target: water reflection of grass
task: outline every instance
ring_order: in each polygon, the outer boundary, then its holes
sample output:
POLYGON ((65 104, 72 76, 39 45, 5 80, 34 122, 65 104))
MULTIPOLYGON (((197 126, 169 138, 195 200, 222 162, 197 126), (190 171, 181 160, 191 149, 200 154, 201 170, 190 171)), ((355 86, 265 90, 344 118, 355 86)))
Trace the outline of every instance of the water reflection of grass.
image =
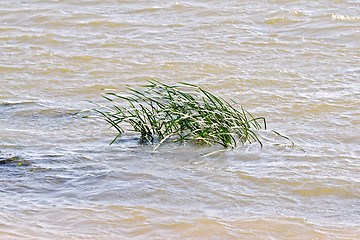
POLYGON ((199 143, 214 145, 219 144, 226 148, 234 148, 239 145, 247 143, 256 142, 262 146, 262 143, 254 131, 261 128, 261 121, 266 129, 266 122, 264 117, 254 117, 242 107, 236 109, 234 101, 229 102, 211 93, 196 85, 181 82, 176 85, 167 85, 155 80, 151 80, 148 85, 144 85, 142 90, 138 90, 128 87, 128 91, 124 94, 107 93, 103 97, 113 103, 113 107, 100 108, 96 110, 117 130, 118 134, 112 143, 124 132, 124 123, 130 125, 133 131, 140 133, 142 141, 150 141, 159 140, 159 145, 163 143, 165 140, 170 139, 175 142, 186 141, 193 141, 199 143), (128 102, 126 107, 122 104, 115 104, 116 100, 128 102))

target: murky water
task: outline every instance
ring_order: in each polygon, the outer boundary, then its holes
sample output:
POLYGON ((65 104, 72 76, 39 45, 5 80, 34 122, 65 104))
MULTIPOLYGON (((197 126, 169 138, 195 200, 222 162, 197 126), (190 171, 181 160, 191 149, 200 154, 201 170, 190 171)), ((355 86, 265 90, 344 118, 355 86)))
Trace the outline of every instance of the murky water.
POLYGON ((0 239, 230 239, 360 239, 360 3, 352 0, 290 1, 176 1, 58 0, 2 0, 0 4, 0 159, 0 239), (140 85, 152 78, 171 83, 186 81, 199 85, 226 98, 239 102, 254 115, 266 117, 269 127, 287 135, 296 143, 296 148, 273 144, 284 142, 265 131, 259 133, 265 137, 263 149, 256 145, 201 158, 203 154, 215 149, 190 144, 182 145, 168 144, 161 147, 158 153, 152 153, 153 146, 138 144, 138 135, 126 134, 115 144, 108 146, 116 133, 99 119, 82 117, 92 114, 88 110, 95 106, 88 102, 104 103, 100 95, 110 89, 123 90, 127 84, 134 86, 140 85))

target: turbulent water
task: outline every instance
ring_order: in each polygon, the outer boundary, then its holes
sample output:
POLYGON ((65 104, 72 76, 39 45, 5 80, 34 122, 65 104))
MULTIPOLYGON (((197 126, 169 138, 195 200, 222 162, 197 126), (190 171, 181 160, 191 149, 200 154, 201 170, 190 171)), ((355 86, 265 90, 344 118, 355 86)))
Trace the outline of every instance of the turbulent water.
POLYGON ((232 1, 228 0, 149 1, 95 0, 1 0, 0 8, 0 239, 360 239, 360 3, 353 0, 232 1), (196 84, 227 99, 233 99, 254 115, 266 117, 269 130, 260 131, 264 147, 255 144, 203 157, 207 153, 222 148, 183 144, 164 143, 154 154, 152 145, 142 145, 137 134, 127 133, 111 146, 108 145, 116 134, 102 119, 87 117, 95 114, 91 109, 106 102, 100 95, 107 92, 124 90, 127 85, 140 86, 150 79, 156 79, 171 84, 181 81, 196 84), (296 145, 271 133, 272 129, 289 137, 296 145))

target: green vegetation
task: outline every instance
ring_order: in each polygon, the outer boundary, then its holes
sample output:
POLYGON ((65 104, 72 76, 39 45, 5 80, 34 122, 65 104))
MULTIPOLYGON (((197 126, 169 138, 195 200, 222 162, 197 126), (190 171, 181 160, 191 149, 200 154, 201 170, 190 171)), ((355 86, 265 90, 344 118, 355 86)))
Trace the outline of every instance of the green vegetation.
POLYGON ((219 144, 226 148, 234 148, 239 145, 247 143, 257 142, 262 146, 261 142, 254 130, 262 128, 259 122, 263 123, 266 129, 266 122, 264 117, 254 117, 241 106, 239 110, 234 107, 236 103, 231 100, 232 104, 220 97, 216 96, 200 87, 192 84, 179 82, 177 86, 170 86, 155 80, 150 80, 148 85, 142 86, 143 90, 138 90, 128 87, 125 95, 120 95, 113 93, 107 93, 104 98, 114 103, 117 100, 126 102, 128 106, 113 104, 113 107, 98 109, 96 111, 103 115, 108 123, 119 132, 111 144, 124 132, 124 127, 129 126, 131 130, 140 133, 142 140, 152 142, 157 139, 159 142, 158 146, 168 139, 175 142, 186 141, 193 141, 197 143, 212 144, 210 145, 219 144))

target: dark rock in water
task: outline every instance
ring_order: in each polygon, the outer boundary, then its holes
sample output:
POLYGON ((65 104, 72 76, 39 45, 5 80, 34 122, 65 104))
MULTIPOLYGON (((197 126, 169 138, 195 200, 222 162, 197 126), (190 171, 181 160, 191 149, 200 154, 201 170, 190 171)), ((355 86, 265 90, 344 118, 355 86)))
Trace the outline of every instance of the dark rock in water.
POLYGON ((12 157, 0 157, 0 165, 14 163, 20 166, 21 165, 29 165, 29 163, 23 161, 22 162, 23 158, 16 156, 12 157))

